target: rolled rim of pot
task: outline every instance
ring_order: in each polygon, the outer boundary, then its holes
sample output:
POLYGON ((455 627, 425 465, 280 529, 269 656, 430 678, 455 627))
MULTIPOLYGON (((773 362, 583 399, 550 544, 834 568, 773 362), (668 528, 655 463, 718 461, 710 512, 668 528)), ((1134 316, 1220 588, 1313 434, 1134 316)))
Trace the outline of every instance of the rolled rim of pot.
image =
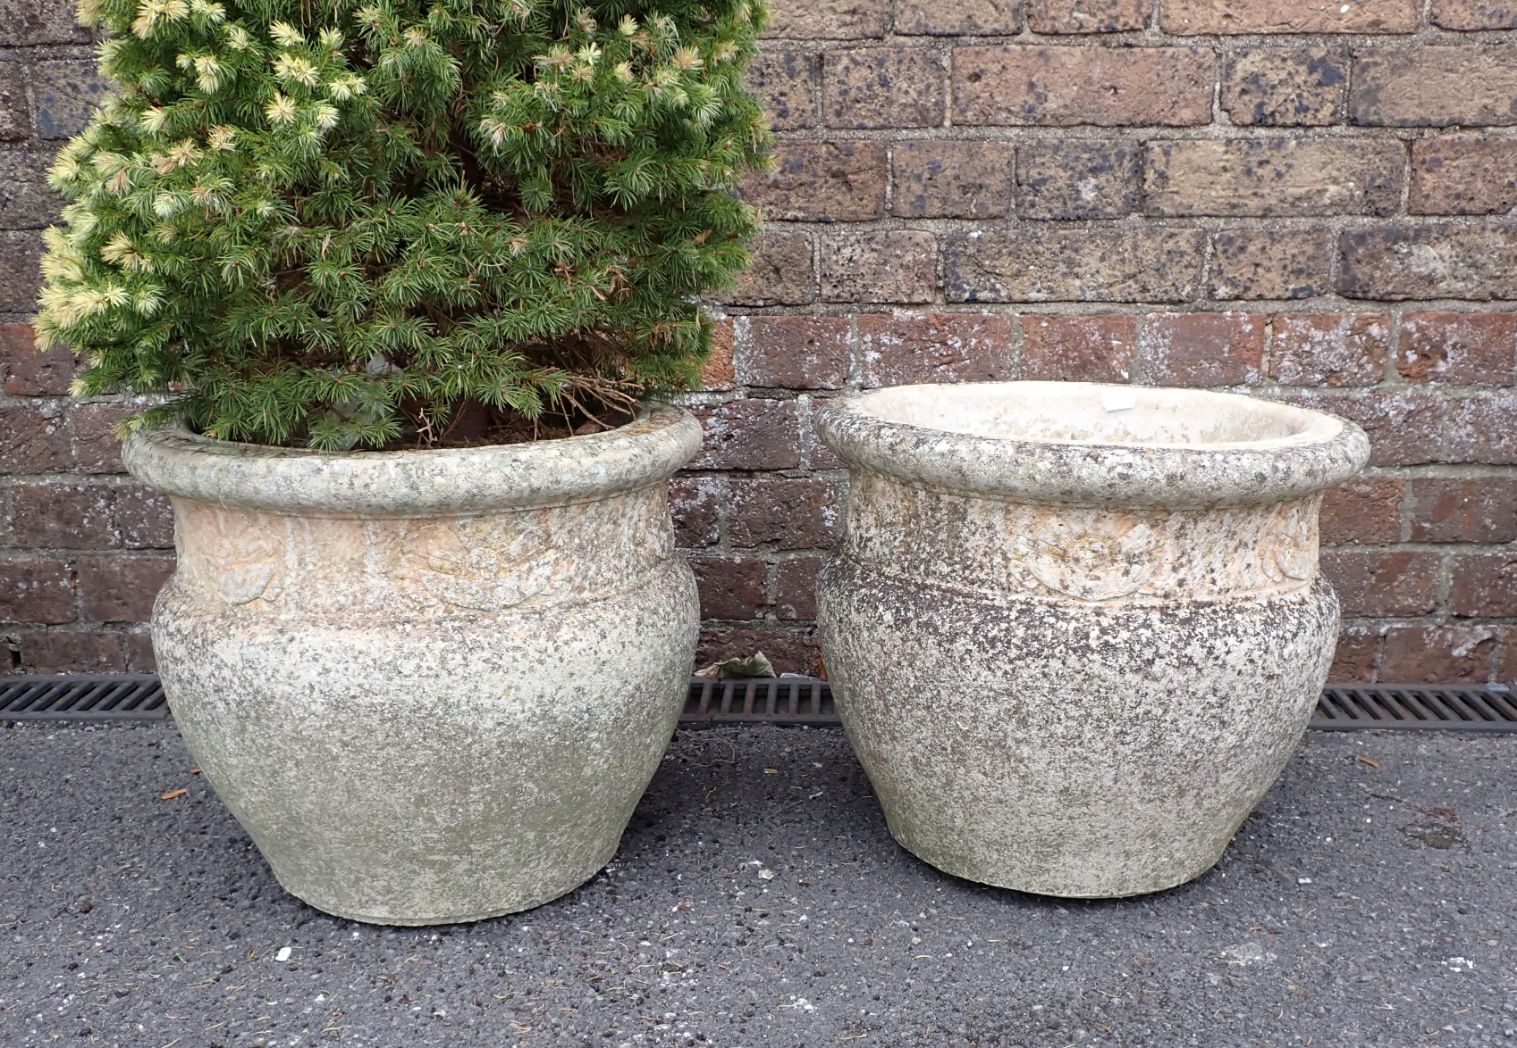
POLYGON ((845 396, 824 407, 816 425, 822 441, 848 464, 909 482, 975 495, 1036 502, 1184 507, 1274 502, 1318 493, 1358 473, 1369 459, 1369 440, 1359 426, 1330 414, 1240 395, 1190 389, 1065 382, 1032 382, 902 385, 845 396))
POLYGON ((689 460, 701 445, 701 425, 685 410, 663 403, 642 405, 631 422, 604 432, 542 441, 454 448, 334 453, 231 442, 198 435, 181 426, 166 426, 129 435, 122 452, 127 470, 144 483, 172 496, 277 512, 334 515, 457 515, 516 507, 559 505, 592 500, 664 481, 689 460))

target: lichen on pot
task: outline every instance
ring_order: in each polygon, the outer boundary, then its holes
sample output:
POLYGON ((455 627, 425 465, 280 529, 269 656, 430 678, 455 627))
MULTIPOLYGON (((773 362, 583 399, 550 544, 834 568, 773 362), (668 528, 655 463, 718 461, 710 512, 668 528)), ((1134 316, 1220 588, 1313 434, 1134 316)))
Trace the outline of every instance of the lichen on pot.
POLYGON ((1336 598, 1317 570, 1317 517, 1323 491, 1363 468, 1369 444, 1359 428, 1334 416, 1222 393, 1074 383, 1024 383, 897 387, 844 398, 823 411, 819 435, 851 470, 847 534, 819 580, 819 635, 844 724, 898 841, 931 864, 983 883, 1054 895, 1118 897, 1172 887, 1209 869, 1280 772, 1303 731, 1326 674, 1340 620, 1336 598))

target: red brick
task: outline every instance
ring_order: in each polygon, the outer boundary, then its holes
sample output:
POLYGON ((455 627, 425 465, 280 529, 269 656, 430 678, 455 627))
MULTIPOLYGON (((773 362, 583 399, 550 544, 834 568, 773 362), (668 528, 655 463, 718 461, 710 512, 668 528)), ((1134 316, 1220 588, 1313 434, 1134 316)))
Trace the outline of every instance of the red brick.
POLYGON ((771 171, 754 175, 744 181, 742 196, 762 211, 768 220, 855 221, 877 218, 884 214, 887 166, 885 145, 872 141, 833 141, 794 140, 777 143, 771 171))
POLYGON ((1342 682, 1369 683, 1375 679, 1375 665, 1378 653, 1380 633, 1377 628, 1370 626, 1346 624, 1341 631, 1328 677, 1329 681, 1342 682))
POLYGON ((718 477, 678 475, 671 480, 669 497, 677 544, 683 548, 702 548, 716 545, 720 538, 720 519, 718 506, 725 500, 725 481, 718 477))
POLYGON ((1335 249, 1334 241, 1326 229, 1270 229, 1254 227, 1222 229, 1215 233, 1212 240, 1211 295, 1216 300, 1239 299, 1303 299, 1325 294, 1331 288, 1331 271, 1335 249))
POLYGON ((826 549, 833 545, 840 532, 845 499, 837 482, 817 477, 801 478, 732 478, 730 482, 731 496, 727 524, 728 543, 734 548, 744 549, 762 546, 777 549, 826 549))
POLYGON ((1082 0, 1078 4, 1063 0, 1029 0, 1028 17, 1029 26, 1034 32, 1050 34, 1073 34, 1136 31, 1147 27, 1152 0, 1082 0))
POLYGON ((1014 341, 1013 320, 1009 314, 987 314, 938 312, 922 313, 901 312, 861 314, 858 320, 861 352, 861 381, 865 388, 931 382, 967 382, 1014 378, 1013 348, 1014 341))
POLYGON ((690 562, 695 572, 699 589, 701 614, 704 619, 742 620, 758 618, 767 604, 768 564, 763 558, 747 556, 693 557, 690 562))
POLYGON ((1410 482, 1411 496, 1408 514, 1411 526, 1410 539, 1415 542, 1502 543, 1517 540, 1517 478, 1504 473, 1478 477, 1451 477, 1429 476, 1413 478, 1410 482))
POLYGON ((1116 48, 1067 46, 973 45, 955 47, 952 62, 954 124, 963 125, 1153 125, 1190 126, 1210 123, 1215 61, 1210 51, 1196 48, 1156 47, 1116 48))
POLYGON ((1517 628, 1508 627, 1501 630, 1501 645, 1498 653, 1495 670, 1495 680, 1510 684, 1517 684, 1517 628))
POLYGON ((1138 342, 1143 382, 1160 385, 1208 387, 1258 383, 1262 376, 1265 333, 1268 327, 1268 317, 1259 314, 1224 312, 1151 314, 1145 317, 1138 342))
POLYGON ((0 404, 0 472, 14 474, 34 474, 65 471, 72 467, 73 461, 66 428, 61 413, 56 410, 24 402, 0 404))
POLYGON ((127 633, 124 638, 128 669, 133 672, 156 672, 157 668, 156 658, 150 635, 145 632, 127 633))
POLYGON ((823 558, 815 556, 800 556, 777 562, 775 573, 775 585, 776 597, 774 607, 776 617, 783 621, 803 620, 808 621, 816 618, 816 593, 817 577, 823 563, 823 558))
POLYGON ((26 70, 23 62, 0 62, 0 142, 12 142, 26 139, 32 136, 32 127, 26 90, 26 70))
POLYGON ((1505 125, 1517 123, 1517 107, 1511 103, 1517 95, 1517 47, 1510 45, 1483 45, 1464 44, 1453 46, 1427 46, 1356 54, 1351 75, 1350 118, 1354 124, 1378 126, 1462 126, 1505 125))
POLYGON ((815 642, 813 629, 808 626, 784 625, 706 625, 702 631, 696 662, 698 667, 732 658, 747 658, 760 651, 767 656, 777 673, 789 672, 815 676, 822 672, 821 656, 815 642))
POLYGON ((1345 214, 1387 215, 1399 208, 1405 149, 1399 141, 1275 137, 1266 139, 1197 139, 1151 142, 1146 147, 1145 192, 1147 213, 1162 216, 1333 216, 1345 214))
POLYGON ((1020 30, 1021 0, 896 0, 895 31, 902 35, 1012 35, 1020 30))
POLYGON ((824 301, 869 304, 912 304, 930 302, 936 295, 937 240, 931 233, 911 230, 889 230, 875 232, 833 235, 822 242, 819 272, 821 296, 824 301))
POLYGON ((694 412, 703 424, 705 435, 703 447, 688 465, 693 469, 777 470, 798 468, 801 464, 800 455, 798 406, 794 400, 745 399, 726 402, 716 406, 695 408, 694 412))
POLYGON ((732 319, 723 317, 713 324, 712 344, 708 355, 701 368, 697 388, 703 391, 728 391, 735 387, 734 358, 734 327, 732 319))
POLYGON ((20 671, 34 673, 81 673, 118 672, 126 669, 126 658, 122 634, 115 631, 68 632, 56 630, 40 630, 21 633, 17 636, 20 671))
POLYGON ((11 488, 13 536, 16 545, 26 547, 97 550, 113 548, 120 544, 120 536, 115 525, 115 493, 112 487, 99 484, 37 482, 17 484, 11 488))
POLYGON ((1394 683, 1483 683, 1489 679, 1497 643, 1497 631, 1490 627, 1430 627, 1392 626, 1386 632, 1379 679, 1394 683))
POLYGON ((770 6, 770 22, 765 35, 774 38, 789 38, 805 40, 829 39, 877 38, 885 35, 891 24, 891 0, 775 0, 770 6))
POLYGON ((74 580, 66 562, 50 559, 29 559, 25 560, 0 560, 0 621, 15 623, 57 624, 76 621, 74 580))
POLYGON ((1404 485, 1402 478, 1368 474, 1348 481, 1328 491, 1322 504, 1320 522, 1321 539, 1323 543, 1381 545, 1395 543, 1401 539, 1401 507, 1404 485))
MULTIPOLYGON (((41 238, 35 230, 0 230, 0 312, 22 313, 34 310, 40 286, 41 238)), ((0 105, 4 105, 4 86, 0 83, 0 105)))
POLYGON ((133 553, 127 554, 81 557, 77 562, 77 576, 83 614, 88 618, 104 622, 137 623, 147 621, 151 614, 153 601, 159 590, 173 572, 175 561, 172 555, 133 553))
POLYGON ((1409 33, 1417 30, 1420 12, 1418 0, 1213 0, 1160 0, 1160 22, 1165 31, 1178 34, 1353 33, 1409 33))
POLYGON ((1331 549, 1322 551, 1322 570, 1337 590, 1345 617, 1386 617, 1430 614, 1437 608, 1439 555, 1413 550, 1386 550, 1331 549))
POLYGON ((800 389, 838 389, 846 383, 849 367, 851 322, 846 316, 783 315, 749 317, 737 360, 737 376, 744 385, 800 389))
POLYGON ((1018 212, 1022 217, 1047 220, 1067 220, 1117 218, 1136 211, 1140 200, 1139 172, 1140 148, 1132 142, 1092 140, 1051 140, 1020 145, 1016 172, 1018 212))
POLYGON ((1448 610, 1450 614, 1463 617, 1517 617, 1517 549, 1497 552, 1468 554, 1453 557, 1451 565, 1448 610))
POLYGON ((1020 378, 1036 380, 1067 380, 1125 382, 1129 380, 1135 362, 1136 318, 1128 315, 1025 315, 1021 316, 1022 342, 1020 378))
POLYGON ((920 47, 875 47, 871 48, 827 52, 824 61, 824 105, 828 125, 841 128, 895 128, 939 126, 943 121, 945 106, 942 60, 936 51, 920 47))
POLYGON ((1310 126, 1338 124, 1347 94, 1349 65, 1343 53, 1326 47, 1288 48, 1266 46, 1245 50, 1229 61, 1220 102, 1235 125, 1310 126))
POLYGON ((174 519, 172 507, 167 497, 159 492, 139 485, 129 485, 116 489, 114 515, 115 530, 123 546, 129 549, 172 549, 174 545, 174 519))
POLYGON ((1433 0, 1430 13, 1432 23, 1443 28, 1453 30, 1517 29, 1517 4, 1509 0, 1433 0))
POLYGON ((1355 422, 1365 429, 1371 443, 1371 466, 1417 465, 1442 461, 1444 399, 1422 390, 1390 390, 1382 388, 1338 394, 1321 393, 1314 391, 1294 391, 1279 397, 1303 406, 1340 415, 1355 422))
POLYGON ((1394 223, 1341 233, 1339 243, 1340 269, 1337 290, 1347 298, 1389 300, 1447 298, 1481 301, 1517 298, 1517 227, 1448 222, 1413 225, 1394 223))
POLYGON ((1413 142, 1411 146, 1411 180, 1407 209, 1410 214, 1481 215, 1507 213, 1517 206, 1517 141, 1480 134, 1452 134, 1413 142))
POLYGON ((1404 315, 1398 343, 1397 369, 1404 380, 1415 383, 1480 384, 1508 385, 1512 383, 1517 362, 1517 313, 1425 312, 1404 315))
POLYGON ((36 347, 30 324, 0 324, 0 365, 4 366, 4 393, 24 396, 68 394, 74 371, 74 355, 67 347, 58 346, 45 350, 36 347))
POLYGON ((71 404, 68 410, 70 426, 73 432, 80 472, 88 474, 116 474, 124 472, 120 454, 120 442, 115 433, 115 427, 122 420, 141 411, 142 405, 127 401, 106 401, 71 404))
POLYGON ((814 127, 820 125, 821 56, 815 53, 792 50, 766 50, 758 54, 749 64, 744 75, 746 85, 761 102, 774 130, 785 130, 814 127))
POLYGON ((1377 384, 1383 379, 1389 351, 1391 320, 1390 315, 1377 313, 1347 314, 1290 313, 1276 315, 1272 320, 1271 375, 1282 384, 1313 386, 1368 386, 1377 384))
POLYGON ((971 218, 998 218, 1007 215, 1011 204, 1014 169, 1014 149, 1010 143, 932 139, 900 142, 892 147, 894 186, 891 211, 898 216, 913 218, 946 217, 971 218))
POLYGON ((767 229, 760 233, 750 249, 751 260, 747 269, 741 273, 735 286, 722 297, 725 302, 750 306, 797 305, 813 302, 816 297, 816 280, 814 262, 814 242, 811 234, 767 229))
POLYGON ((1474 397, 1453 399, 1448 402, 1449 433, 1449 461, 1501 465, 1517 465, 1517 394, 1503 393, 1492 397, 1474 397))
POLYGON ((1201 286, 1207 236, 1205 230, 1103 223, 1059 224, 1024 223, 1002 229, 944 235, 944 291, 949 302, 1185 302, 1197 297, 1201 286))

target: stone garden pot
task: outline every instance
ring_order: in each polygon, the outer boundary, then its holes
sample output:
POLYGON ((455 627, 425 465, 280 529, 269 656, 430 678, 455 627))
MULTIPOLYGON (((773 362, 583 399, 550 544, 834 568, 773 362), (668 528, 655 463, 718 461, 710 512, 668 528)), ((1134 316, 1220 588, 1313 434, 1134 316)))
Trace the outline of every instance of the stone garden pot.
POLYGON ((691 568, 674 555, 666 479, 699 448, 700 426, 681 409, 653 405, 627 426, 605 433, 529 444, 385 453, 330 454, 227 443, 168 429, 134 435, 124 450, 129 471, 173 499, 178 569, 157 599, 151 628, 159 669, 178 727, 204 774, 291 894, 328 913, 368 922, 408 925, 469 921, 538 906, 577 887, 606 865, 676 726, 691 670, 699 623, 691 568))
POLYGON ((1324 490, 1358 472, 1368 457, 1368 440, 1359 428, 1334 416, 1239 396, 1189 390, 1028 382, 897 387, 844 398, 823 412, 819 435, 851 470, 847 533, 819 582, 819 637, 845 728, 900 844, 943 871, 988 884, 1063 897, 1127 896, 1179 885, 1210 868, 1279 774, 1301 737, 1328 670, 1339 623, 1338 601, 1318 572, 1318 509, 1324 490))

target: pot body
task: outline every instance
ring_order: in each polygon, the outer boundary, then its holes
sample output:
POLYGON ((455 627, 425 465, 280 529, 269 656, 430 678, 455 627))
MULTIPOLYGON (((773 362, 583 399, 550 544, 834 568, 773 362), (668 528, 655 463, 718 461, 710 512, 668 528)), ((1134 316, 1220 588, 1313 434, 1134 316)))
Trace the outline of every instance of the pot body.
POLYGON ((686 413, 660 406, 620 431, 535 445, 362 456, 283 453, 158 432, 128 442, 127 465, 144 480, 171 492, 179 566, 156 602, 151 629, 160 672, 179 730, 205 775, 289 892, 321 910, 360 921, 412 925, 474 920, 533 907, 573 890, 607 864, 672 735, 686 690, 699 626, 693 572, 674 555, 666 479, 698 447, 699 427, 686 413))
MULTIPOLYGON (((1207 504, 1204 485, 1180 488, 1168 505, 1161 477, 1114 493, 1109 473, 1127 460, 1123 450, 1103 465, 1098 434, 1086 435, 1078 469, 1051 469, 1032 436, 986 451, 985 477, 973 474, 974 453, 940 476, 932 443, 960 438, 875 426, 866 398, 823 421, 822 436, 851 466, 847 534, 819 581, 819 637, 845 728, 899 843, 939 869, 982 883, 1051 895, 1097 897, 1134 895, 1179 885, 1210 868, 1280 773, 1304 730, 1329 667, 1339 621, 1338 601, 1317 572, 1317 483, 1260 484, 1260 497, 1207 504)), ((1139 457, 1140 468, 1183 469, 1183 449, 1169 447, 1139 457)), ((1363 436, 1349 427, 1343 461, 1329 473, 1357 470, 1363 436)), ((919 386, 918 398, 954 397, 919 386)))

